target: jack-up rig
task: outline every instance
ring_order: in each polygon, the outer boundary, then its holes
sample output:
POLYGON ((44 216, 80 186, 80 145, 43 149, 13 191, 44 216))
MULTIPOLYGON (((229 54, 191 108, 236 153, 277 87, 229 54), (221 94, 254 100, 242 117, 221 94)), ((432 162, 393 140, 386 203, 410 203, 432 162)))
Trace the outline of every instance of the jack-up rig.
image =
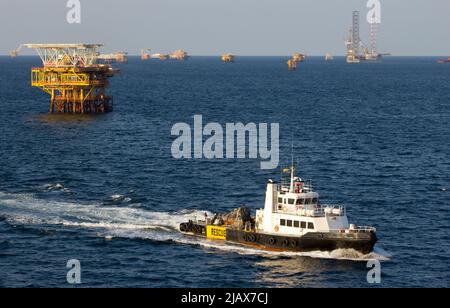
POLYGON ((360 18, 360 11, 353 11, 352 20, 352 25, 349 30, 349 36, 346 42, 347 50, 347 55, 346 57, 347 63, 359 63, 363 61, 380 61, 384 55, 390 55, 388 54, 382 54, 378 53, 377 48, 377 24, 374 18, 370 21, 370 30, 371 44, 370 48, 364 46, 361 41, 359 32, 360 26, 359 20, 360 18), (359 54, 362 48, 363 54, 359 54))
POLYGON ((43 67, 34 67, 31 71, 31 86, 40 88, 51 96, 49 113, 85 114, 110 112, 113 108, 113 97, 106 95, 105 90, 109 84, 108 78, 113 76, 119 71, 114 69, 108 64, 97 64, 98 54, 97 49, 103 45, 100 44, 24 44, 23 46, 28 48, 35 49, 43 62, 43 67))

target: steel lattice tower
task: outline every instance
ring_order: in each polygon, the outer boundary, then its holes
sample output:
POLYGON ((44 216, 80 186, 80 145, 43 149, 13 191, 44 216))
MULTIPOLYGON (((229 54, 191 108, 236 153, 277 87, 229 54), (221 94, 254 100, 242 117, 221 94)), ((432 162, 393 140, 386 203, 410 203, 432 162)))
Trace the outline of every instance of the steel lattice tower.
POLYGON ((354 53, 355 55, 359 55, 360 40, 359 29, 360 29, 359 22, 360 12, 358 11, 353 11, 353 15, 352 32, 352 40, 354 53))

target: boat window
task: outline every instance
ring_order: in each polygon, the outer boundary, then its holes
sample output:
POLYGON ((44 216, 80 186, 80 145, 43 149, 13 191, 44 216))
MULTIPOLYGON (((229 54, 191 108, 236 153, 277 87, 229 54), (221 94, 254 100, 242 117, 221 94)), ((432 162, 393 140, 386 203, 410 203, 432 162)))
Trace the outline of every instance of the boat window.
POLYGON ((311 199, 307 198, 309 199, 305 199, 305 204, 308 204, 306 205, 311 204, 311 199))
POLYGON ((282 200, 282 198, 278 198, 278 203, 282 203, 283 198, 282 200))
POLYGON ((312 200, 312 204, 317 204, 318 199, 317 198, 313 198, 312 200))
POLYGON ((301 224, 301 228, 305 229, 306 227, 306 222, 302 221, 301 224))
POLYGON ((308 225, 308 229, 314 229, 314 224, 311 222, 309 222, 308 225))
POLYGON ((295 228, 299 228, 299 221, 294 221, 294 226, 295 228))
POLYGON ((305 202, 305 200, 303 199, 297 199, 296 204, 297 205, 303 205, 305 202))
POLYGON ((287 225, 286 224, 286 220, 285 219, 281 219, 280 221, 280 225, 283 226, 287 225))
POLYGON ((292 227, 292 225, 293 221, 291 220, 287 220, 287 225, 288 227, 292 227))
POLYGON ((288 204, 292 205, 295 204, 295 199, 288 199, 288 204))

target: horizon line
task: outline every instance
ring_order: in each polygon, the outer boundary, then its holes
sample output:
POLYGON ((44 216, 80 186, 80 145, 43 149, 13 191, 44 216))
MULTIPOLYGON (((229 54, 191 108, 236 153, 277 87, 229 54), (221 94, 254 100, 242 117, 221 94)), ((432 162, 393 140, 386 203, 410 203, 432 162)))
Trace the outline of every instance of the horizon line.
MULTIPOLYGON (((262 55, 242 54, 236 54, 230 53, 237 57, 291 57, 291 54, 274 54, 270 55, 270 54, 265 55, 261 54, 262 55)), ((449 57, 449 55, 388 55, 383 58, 396 57, 449 57)), ((188 57, 221 57, 223 54, 189 54, 188 57)), ((326 53, 324 54, 310 54, 312 55, 304 54, 308 57, 325 57, 326 53)), ((40 57, 36 54, 28 54, 26 55, 20 55, 17 57, 40 57)), ((128 57, 140 57, 140 54, 127 54, 128 57)), ((336 55, 331 55, 334 57, 346 57, 346 54, 338 54, 336 55)), ((10 54, 1 54, 0 52, 0 57, 10 57, 10 54)), ((117 52, 106 52, 100 54, 113 54, 117 52)))

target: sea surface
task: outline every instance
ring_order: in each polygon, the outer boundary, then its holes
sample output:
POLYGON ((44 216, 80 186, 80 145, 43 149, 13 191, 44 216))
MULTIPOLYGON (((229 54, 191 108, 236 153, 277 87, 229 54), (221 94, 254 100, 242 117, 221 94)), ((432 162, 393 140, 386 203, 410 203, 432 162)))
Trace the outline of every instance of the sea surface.
POLYGON ((82 287, 450 287, 450 65, 436 63, 434 58, 386 58, 382 63, 346 64, 343 57, 331 62, 312 57, 292 72, 288 72, 285 57, 238 57, 235 63, 226 64, 213 57, 194 57, 185 62, 142 61, 132 57, 128 64, 116 64, 122 73, 112 79, 109 91, 114 97, 114 112, 98 116, 48 116, 49 96, 30 84, 30 67, 41 65, 38 57, 0 58, 0 287, 70 287, 66 280, 68 259, 80 260, 82 287), (350 221, 360 225, 373 225, 378 229, 379 242, 371 255, 364 255, 345 250, 303 253, 269 253, 239 246, 192 238, 178 233, 178 224, 206 212, 227 211, 244 204, 254 209, 263 208, 266 180, 279 178, 280 170, 261 170, 259 159, 173 159, 171 128, 175 123, 184 122, 193 126, 193 115, 203 115, 203 123, 280 123, 280 166, 290 162, 292 144, 300 175, 312 181, 324 204, 346 205, 350 221), (381 261, 381 284, 369 284, 366 278, 369 258, 381 261))

